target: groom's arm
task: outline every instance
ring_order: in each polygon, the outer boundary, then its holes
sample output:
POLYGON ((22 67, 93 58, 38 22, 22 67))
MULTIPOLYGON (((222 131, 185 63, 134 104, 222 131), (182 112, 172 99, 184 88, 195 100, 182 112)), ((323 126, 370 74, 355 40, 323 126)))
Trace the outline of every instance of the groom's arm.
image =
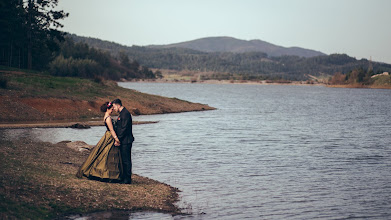
POLYGON ((118 127, 117 125, 117 135, 120 141, 121 140, 122 140, 125 135, 126 137, 128 126, 129 121, 130 123, 130 118, 128 114, 124 114, 124 115, 120 117, 121 123, 120 121, 119 126, 117 122, 118 127))

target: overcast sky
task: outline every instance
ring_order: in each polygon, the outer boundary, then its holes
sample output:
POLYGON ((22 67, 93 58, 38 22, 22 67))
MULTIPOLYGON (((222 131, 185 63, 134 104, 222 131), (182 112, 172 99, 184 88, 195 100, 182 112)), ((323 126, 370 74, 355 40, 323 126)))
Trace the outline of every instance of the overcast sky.
POLYGON ((58 8, 70 13, 69 17, 62 22, 65 26, 63 30, 77 35, 93 37, 116 42, 127 46, 136 45, 166 44, 175 43, 213 36, 228 36, 246 40, 259 39, 278 45, 286 47, 296 46, 319 51, 329 54, 334 53, 345 53, 358 59, 364 58, 369 59, 372 55, 372 60, 385 62, 391 64, 391 0, 247 0, 110 0, 61 0, 58 8))

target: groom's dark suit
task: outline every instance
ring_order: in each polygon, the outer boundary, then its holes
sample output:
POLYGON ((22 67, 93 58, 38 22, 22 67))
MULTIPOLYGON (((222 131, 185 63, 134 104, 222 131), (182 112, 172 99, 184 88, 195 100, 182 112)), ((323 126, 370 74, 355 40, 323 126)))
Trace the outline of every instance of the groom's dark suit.
POLYGON ((120 113, 118 118, 117 121, 117 126, 116 133, 120 142, 120 150, 123 166, 122 180, 127 183, 131 182, 132 167, 131 154, 132 142, 133 144, 134 138, 132 132, 132 119, 131 115, 128 110, 124 107, 120 113))

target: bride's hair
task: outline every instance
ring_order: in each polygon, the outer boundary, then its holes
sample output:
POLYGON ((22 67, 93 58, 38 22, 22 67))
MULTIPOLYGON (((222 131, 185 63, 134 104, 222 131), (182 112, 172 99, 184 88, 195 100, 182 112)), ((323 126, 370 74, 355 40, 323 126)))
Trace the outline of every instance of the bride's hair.
POLYGON ((100 108, 101 112, 106 112, 107 110, 112 108, 113 106, 111 102, 105 102, 100 108))

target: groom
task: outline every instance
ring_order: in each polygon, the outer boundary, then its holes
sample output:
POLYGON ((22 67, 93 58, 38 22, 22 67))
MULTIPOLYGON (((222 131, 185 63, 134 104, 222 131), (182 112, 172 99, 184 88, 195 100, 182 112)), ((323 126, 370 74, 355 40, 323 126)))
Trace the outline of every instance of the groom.
POLYGON ((115 146, 119 146, 120 151, 123 165, 123 170, 121 179, 123 184, 131 184, 132 182, 131 177, 132 171, 131 150, 134 139, 132 132, 132 119, 131 115, 127 109, 123 107, 120 99, 116 99, 111 102, 115 111, 119 113, 119 116, 117 120, 116 133, 120 142, 115 142, 115 146))

